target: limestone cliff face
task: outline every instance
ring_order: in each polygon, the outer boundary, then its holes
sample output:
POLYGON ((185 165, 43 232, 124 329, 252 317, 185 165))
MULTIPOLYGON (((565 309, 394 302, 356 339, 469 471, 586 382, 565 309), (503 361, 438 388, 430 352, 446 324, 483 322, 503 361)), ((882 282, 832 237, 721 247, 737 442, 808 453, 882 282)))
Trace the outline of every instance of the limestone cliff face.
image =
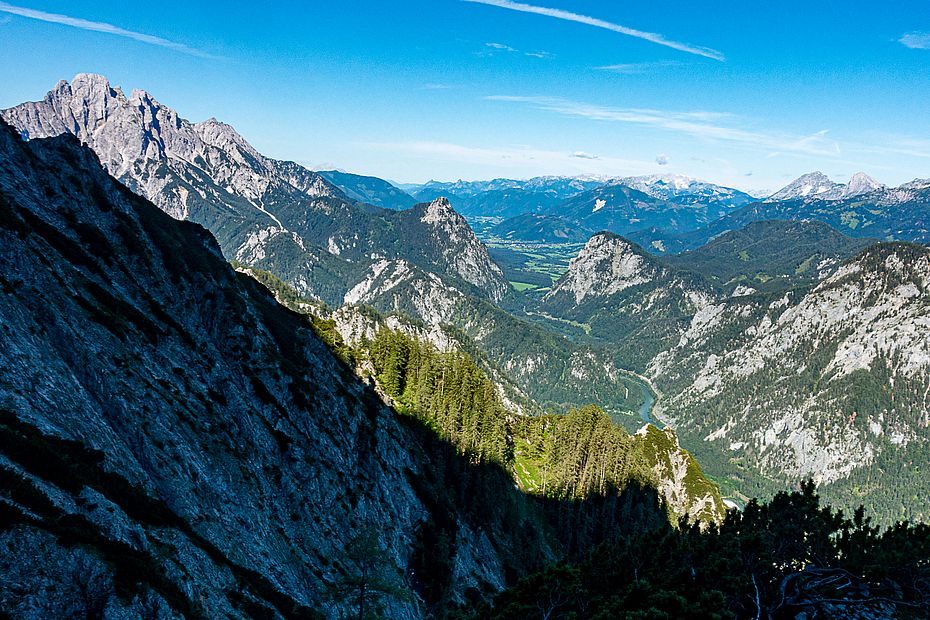
MULTIPOLYGON (((930 438, 930 281, 930 252, 926 247, 908 244, 876 244, 849 261, 831 268, 815 284, 773 296, 760 294, 718 301, 697 312, 677 344, 654 359, 649 371, 670 396, 664 404, 664 415, 734 458, 743 459, 767 474, 795 480, 812 475, 820 483, 837 483, 855 475, 882 478, 877 488, 888 493, 906 493, 907 482, 881 476, 879 458, 887 464, 903 458, 910 445, 921 446, 930 438)), ((912 505, 919 515, 928 509, 920 500, 912 505)))
POLYGON ((589 297, 606 298, 631 287, 651 282, 662 275, 660 268, 651 264, 647 257, 642 253, 638 252, 632 244, 621 237, 608 233, 599 233, 591 238, 576 258, 571 261, 568 271, 560 279, 546 296, 546 300, 553 300, 563 295, 570 295, 578 305, 589 297))
POLYGON ((436 476, 448 456, 423 429, 395 417, 313 334, 303 318, 279 306, 263 287, 228 267, 214 239, 199 225, 173 220, 105 175, 94 155, 69 137, 24 142, 6 125, 0 127, 0 471, 0 606, 28 618, 66 617, 99 607, 110 617, 255 617, 313 617, 311 611, 334 617, 349 610, 352 603, 332 593, 354 570, 345 550, 359 534, 374 529, 385 559, 381 567, 407 596, 386 599, 389 617, 419 618, 428 610, 420 584, 431 575, 421 551, 436 523, 444 522, 450 547, 448 596, 459 599, 468 587, 487 594, 504 586, 506 571, 555 557, 542 539, 533 544, 531 557, 516 559, 501 551, 519 545, 498 537, 501 528, 482 517, 469 517, 436 476))

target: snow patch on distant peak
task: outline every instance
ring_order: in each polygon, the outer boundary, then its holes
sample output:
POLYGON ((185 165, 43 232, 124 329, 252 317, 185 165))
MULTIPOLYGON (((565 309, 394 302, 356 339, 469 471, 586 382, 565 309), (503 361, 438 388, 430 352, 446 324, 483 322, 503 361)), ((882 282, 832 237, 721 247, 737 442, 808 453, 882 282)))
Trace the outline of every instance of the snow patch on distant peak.
POLYGON ((768 198, 768 201, 775 201, 813 198, 831 200, 837 200, 855 197, 885 188, 886 187, 861 171, 853 175, 847 184, 836 183, 821 172, 814 172, 803 175, 768 198))

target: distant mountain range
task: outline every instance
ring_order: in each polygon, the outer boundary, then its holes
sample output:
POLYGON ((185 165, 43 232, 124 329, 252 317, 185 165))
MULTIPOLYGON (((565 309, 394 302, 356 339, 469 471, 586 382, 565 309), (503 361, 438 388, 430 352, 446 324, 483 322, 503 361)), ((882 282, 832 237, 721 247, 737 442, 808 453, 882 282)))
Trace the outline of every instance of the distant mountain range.
POLYGON ((930 224, 927 213, 930 202, 930 181, 918 180, 890 189, 863 173, 854 174, 846 184, 834 182, 818 171, 804 175, 763 200, 733 189, 675 175, 590 179, 572 179, 568 177, 543 177, 524 182, 499 179, 489 182, 430 183, 410 190, 425 197, 444 192, 463 195, 455 199, 467 205, 466 215, 505 218, 488 233, 503 239, 549 243, 574 240, 591 231, 603 230, 623 235, 657 254, 672 254, 698 248, 724 232, 741 229, 752 222, 770 220, 809 220, 823 222, 849 236, 922 242, 930 241, 930 224), (545 219, 525 217, 529 214, 545 216, 545 219))
MULTIPOLYGON (((749 195, 739 191, 676 175, 652 175, 639 177, 614 178, 608 177, 538 177, 527 180, 496 179, 491 181, 430 182, 420 185, 404 185, 405 190, 419 200, 431 200, 441 195, 448 197, 466 217, 491 217, 512 218, 528 214, 544 214, 558 217, 563 216, 566 205, 579 195, 611 186, 622 186, 634 189, 654 199, 680 205, 695 204, 713 204, 723 209, 741 206, 753 200, 749 195)), ((570 217, 566 217, 578 224, 589 224, 570 217)), ((518 233, 525 237, 529 231, 518 233)))
POLYGON ((894 188, 889 188, 875 183, 863 175, 856 175, 848 185, 834 184, 818 173, 802 177, 765 201, 750 203, 700 228, 685 232, 678 232, 658 226, 633 233, 631 237, 645 246, 658 251, 674 253, 697 248, 726 231, 739 229, 754 221, 779 219, 784 220, 809 220, 823 222, 849 236, 928 243, 930 239, 930 180, 916 180, 894 188))
POLYGON ((726 208, 740 207, 755 200, 751 195, 738 190, 679 175, 647 175, 649 176, 629 177, 613 181, 609 184, 622 184, 657 198, 679 204, 718 204, 726 208))

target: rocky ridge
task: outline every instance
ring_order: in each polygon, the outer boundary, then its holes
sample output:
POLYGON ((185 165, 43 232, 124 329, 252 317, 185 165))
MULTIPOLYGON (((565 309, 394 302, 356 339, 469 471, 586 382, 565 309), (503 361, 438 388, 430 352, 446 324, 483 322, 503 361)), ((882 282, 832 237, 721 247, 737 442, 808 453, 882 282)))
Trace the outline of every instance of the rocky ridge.
MULTIPOLYGON (((324 177, 292 162, 274 160, 261 155, 229 125, 212 119, 192 124, 139 89, 127 97, 100 75, 80 74, 70 83, 62 81, 39 102, 24 103, 1 113, 27 139, 71 133, 92 148, 112 175, 177 219, 192 220, 208 228, 218 238, 226 257, 276 271, 302 292, 334 303, 340 295, 333 285, 354 275, 363 266, 379 258, 406 259, 491 299, 497 300, 509 289, 504 277, 463 219, 449 208, 440 211, 449 221, 418 220, 405 213, 361 208, 324 177)), ((424 209, 438 213, 433 203, 424 209)))

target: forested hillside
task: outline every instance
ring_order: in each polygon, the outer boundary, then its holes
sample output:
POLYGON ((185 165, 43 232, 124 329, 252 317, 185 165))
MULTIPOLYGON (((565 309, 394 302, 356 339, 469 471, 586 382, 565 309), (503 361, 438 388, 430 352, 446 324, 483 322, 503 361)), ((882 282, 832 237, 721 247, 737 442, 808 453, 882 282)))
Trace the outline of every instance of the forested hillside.
POLYGON ((665 504, 672 524, 683 518, 706 525, 720 520, 725 512, 718 488, 705 477, 696 461, 679 446, 674 433, 647 426, 633 437, 614 424, 605 412, 593 405, 575 409, 563 415, 526 416, 517 414, 502 402, 501 387, 490 380, 469 355, 452 346, 441 352, 431 342, 414 339, 400 331, 381 328, 371 341, 363 341, 359 347, 348 347, 339 333, 336 322, 317 319, 313 322, 321 336, 364 374, 370 372, 389 402, 398 412, 414 416, 476 463, 493 462, 510 471, 522 489, 537 496, 559 500, 575 501, 620 495, 631 486, 655 488, 665 504))

